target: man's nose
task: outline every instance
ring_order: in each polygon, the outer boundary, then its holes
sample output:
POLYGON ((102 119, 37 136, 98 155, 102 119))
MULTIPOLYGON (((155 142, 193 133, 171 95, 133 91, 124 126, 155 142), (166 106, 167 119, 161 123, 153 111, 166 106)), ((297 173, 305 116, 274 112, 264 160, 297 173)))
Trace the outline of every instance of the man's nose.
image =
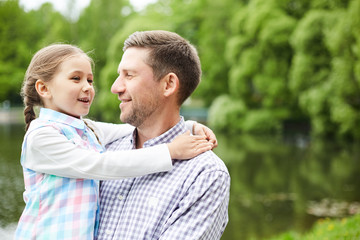
POLYGON ((125 86, 120 76, 119 77, 118 76, 112 85, 111 90, 112 93, 117 94, 123 92, 124 92, 125 88, 125 86))

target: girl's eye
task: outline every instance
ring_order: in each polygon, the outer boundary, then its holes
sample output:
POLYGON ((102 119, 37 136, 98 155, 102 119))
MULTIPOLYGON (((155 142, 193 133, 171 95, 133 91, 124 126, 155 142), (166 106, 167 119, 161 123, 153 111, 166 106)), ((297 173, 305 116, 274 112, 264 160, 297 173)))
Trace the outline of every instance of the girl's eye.
POLYGON ((89 84, 92 84, 93 82, 93 80, 91 79, 89 79, 87 80, 89 84))
POLYGON ((76 76, 71 78, 74 80, 78 80, 76 81, 80 80, 80 77, 76 76))

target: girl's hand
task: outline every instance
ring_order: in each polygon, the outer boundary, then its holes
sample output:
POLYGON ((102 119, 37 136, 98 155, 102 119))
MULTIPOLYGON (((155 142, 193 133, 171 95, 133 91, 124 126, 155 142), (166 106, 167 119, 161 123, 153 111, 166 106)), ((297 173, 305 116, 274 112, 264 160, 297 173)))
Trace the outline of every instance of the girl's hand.
POLYGON ((187 131, 187 132, 183 134, 176 137, 172 142, 167 144, 169 149, 170 154, 172 159, 189 159, 194 157, 204 152, 212 149, 214 144, 206 139, 206 135, 190 135, 190 131, 187 131))
POLYGON ((212 130, 206 126, 200 123, 198 123, 196 122, 193 126, 193 133, 196 135, 200 135, 205 136, 208 141, 212 143, 213 143, 213 148, 217 147, 218 145, 216 137, 212 130))

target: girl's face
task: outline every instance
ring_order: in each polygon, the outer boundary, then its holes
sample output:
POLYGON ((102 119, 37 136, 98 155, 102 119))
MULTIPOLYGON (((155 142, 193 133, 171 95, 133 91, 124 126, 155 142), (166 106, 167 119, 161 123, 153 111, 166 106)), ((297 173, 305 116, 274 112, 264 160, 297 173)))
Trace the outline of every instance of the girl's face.
POLYGON ((45 83, 48 93, 43 101, 44 103, 44 107, 78 118, 87 115, 94 97, 95 93, 93 85, 93 76, 90 62, 84 55, 76 55, 65 60, 60 66, 53 79, 47 83, 45 83))

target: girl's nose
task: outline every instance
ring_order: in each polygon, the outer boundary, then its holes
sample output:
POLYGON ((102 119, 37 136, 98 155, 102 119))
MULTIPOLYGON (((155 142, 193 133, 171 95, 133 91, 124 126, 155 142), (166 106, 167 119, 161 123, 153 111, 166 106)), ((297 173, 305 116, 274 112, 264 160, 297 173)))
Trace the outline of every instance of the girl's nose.
POLYGON ((91 85, 87 80, 86 82, 83 86, 82 90, 85 92, 91 90, 93 87, 92 83, 91 85))

